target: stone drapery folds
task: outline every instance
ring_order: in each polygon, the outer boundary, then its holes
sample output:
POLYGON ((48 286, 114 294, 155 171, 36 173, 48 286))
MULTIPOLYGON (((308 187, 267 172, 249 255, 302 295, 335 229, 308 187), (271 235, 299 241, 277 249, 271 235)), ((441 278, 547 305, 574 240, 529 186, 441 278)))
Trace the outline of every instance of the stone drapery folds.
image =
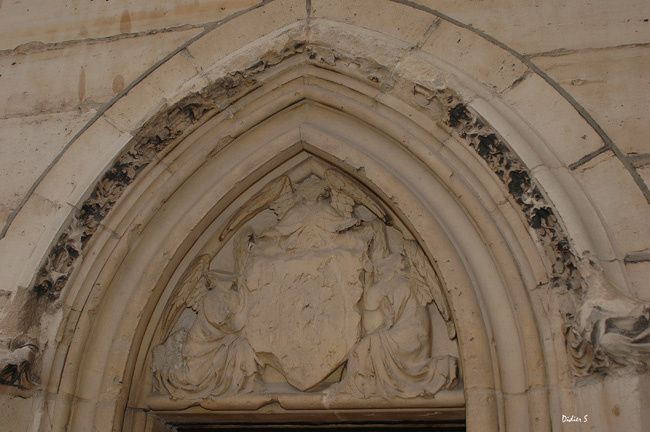
POLYGON ((602 269, 595 260, 587 254, 578 264, 583 283, 582 296, 576 315, 565 327, 568 352, 575 374, 580 377, 596 372, 610 373, 615 367, 630 366, 641 372, 646 371, 650 355, 650 304, 622 295, 619 290, 606 279, 602 269))
POLYGON ((374 398, 385 399, 431 397, 441 390, 454 388, 458 382, 458 364, 454 354, 434 355, 432 349, 432 330, 430 305, 434 306, 447 326, 441 337, 455 339, 455 327, 435 273, 417 242, 385 223, 391 218, 378 202, 338 170, 326 169, 322 178, 312 173, 295 185, 285 175, 270 183, 232 218, 221 235, 232 237, 232 270, 210 270, 213 257, 204 255, 197 257, 180 282, 164 325, 165 340, 153 350, 154 391, 178 399, 211 399, 245 393, 272 392, 280 385, 284 392, 320 390, 327 401, 343 395, 361 399, 374 398), (272 222, 260 230, 246 224, 262 212, 272 212, 272 222), (271 370, 286 383, 268 382, 271 370))

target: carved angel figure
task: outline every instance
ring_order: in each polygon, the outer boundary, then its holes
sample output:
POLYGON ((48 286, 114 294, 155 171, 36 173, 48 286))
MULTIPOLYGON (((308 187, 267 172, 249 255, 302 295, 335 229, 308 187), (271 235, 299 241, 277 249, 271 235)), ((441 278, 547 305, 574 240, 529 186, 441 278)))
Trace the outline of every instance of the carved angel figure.
MULTIPOLYGON (((258 363, 255 353, 241 332, 245 323, 247 298, 246 289, 238 287, 235 280, 208 270, 210 260, 208 256, 200 256, 184 280, 188 290, 185 301, 197 308, 198 315, 192 326, 187 330, 182 329, 170 335, 166 343, 154 349, 154 363, 153 367, 158 387, 166 389, 173 398, 182 399, 200 399, 237 393, 246 393, 256 390, 258 383, 258 363)), ((239 238, 237 242, 240 248, 246 240, 245 235, 239 238)))
POLYGON ((360 397, 409 398, 432 395, 456 384, 457 360, 453 356, 431 357, 432 331, 428 305, 434 302, 447 325, 448 337, 455 338, 455 329, 434 272, 419 246, 413 241, 406 241, 395 228, 396 246, 390 246, 386 228, 389 216, 382 206, 344 174, 329 168, 320 175, 309 174, 294 187, 289 177, 281 176, 267 185, 233 216, 218 238, 226 243, 233 234, 234 270, 230 276, 209 269, 211 257, 207 255, 197 258, 172 294, 172 301, 163 330, 167 340, 153 350, 153 369, 157 389, 177 398, 196 400, 259 390, 268 367, 274 369, 297 391, 312 390, 347 362, 343 380, 331 387, 330 395, 342 393, 360 397), (275 220, 256 232, 244 225, 267 208, 275 214, 275 220), (193 321, 175 327, 189 307, 197 314, 193 321))
POLYGON ((448 311, 439 291, 434 274, 422 252, 414 241, 405 241, 403 253, 390 252, 384 242, 384 225, 372 224, 375 231, 374 251, 371 251, 374 270, 372 276, 373 280, 363 297, 363 328, 365 336, 360 340, 349 355, 346 370, 342 381, 330 388, 328 398, 341 392, 356 397, 408 398, 432 396, 440 390, 454 387, 457 382, 457 359, 452 356, 431 357, 431 325, 427 305, 434 300, 448 324, 449 337, 455 337, 455 330, 448 311))

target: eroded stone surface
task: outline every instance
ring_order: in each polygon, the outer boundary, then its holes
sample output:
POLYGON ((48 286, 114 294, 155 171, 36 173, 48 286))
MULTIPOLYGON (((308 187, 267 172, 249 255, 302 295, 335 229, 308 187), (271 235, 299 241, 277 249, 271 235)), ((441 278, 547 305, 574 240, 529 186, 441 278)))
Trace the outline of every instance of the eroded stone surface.
MULTIPOLYGON (((614 141, 629 156, 647 183, 650 178, 643 164, 648 143, 643 135, 647 122, 643 97, 646 84, 643 80, 644 52, 648 41, 647 2, 578 2, 568 5, 555 2, 505 2, 498 0, 480 2, 424 0, 391 2, 379 1, 367 2, 312 1, 260 2, 238 1, 189 3, 181 1, 163 5, 153 2, 144 6, 131 2, 94 2, 61 6, 55 2, 36 6, 28 2, 0 4, 6 25, 1 30, 7 37, 1 39, 6 48, 12 48, 19 43, 29 42, 16 50, 1 52, 4 67, 0 74, 0 85, 4 85, 11 96, 2 112, 22 117, 3 120, 7 124, 17 125, 18 134, 12 126, 5 127, 2 153, 13 156, 2 161, 8 164, 18 161, 6 174, 7 182, 3 182, 2 189, 6 196, 21 194, 31 186, 31 180, 42 174, 41 168, 50 164, 53 155, 42 152, 23 166, 20 155, 43 144, 42 130, 47 129, 47 134, 60 128, 47 126, 21 131, 23 122, 28 123, 43 110, 56 110, 62 107, 76 107, 85 99, 84 109, 106 100, 128 84, 128 76, 135 77, 154 60, 162 38, 170 40, 165 49, 176 48, 183 38, 175 38, 174 33, 192 35, 202 30, 201 23, 221 19, 242 8, 259 5, 261 9, 241 21, 233 20, 228 31, 214 32, 212 39, 202 46, 196 44, 197 59, 193 59, 187 50, 175 63, 179 73, 169 74, 163 70, 165 79, 153 76, 153 85, 135 89, 114 112, 115 116, 103 116, 124 132, 137 131, 145 120, 166 107, 163 98, 168 98, 175 83, 201 72, 201 66, 211 67, 216 51, 210 42, 218 43, 223 55, 239 48, 245 43, 265 38, 280 25, 308 17, 309 24, 302 27, 313 39, 313 46, 289 47, 290 54, 304 50, 312 64, 335 70, 345 68, 349 74, 375 85, 378 94, 377 101, 382 102, 392 97, 408 99, 393 87, 402 70, 412 66, 404 60, 409 54, 420 55, 414 41, 421 41, 422 31, 428 18, 424 12, 410 7, 415 3, 430 6, 460 21, 459 30, 464 25, 471 26, 458 31, 448 20, 446 27, 451 27, 448 38, 432 41, 436 48, 434 54, 462 70, 463 64, 475 69, 476 81, 500 89, 512 87, 513 92, 505 91, 507 102, 540 136, 566 165, 571 165, 601 149, 602 142, 595 132, 581 120, 573 108, 538 77, 532 74, 518 76, 520 67, 509 69, 508 55, 483 58, 492 43, 487 38, 493 37, 525 55, 547 51, 542 55, 533 55, 532 61, 559 83, 601 123, 614 141), (133 53, 144 47, 146 55, 137 59, 129 58, 128 40, 144 42, 133 53), (319 28, 319 23, 332 18, 346 24, 332 30, 319 28), (396 49, 388 49, 386 43, 393 38, 409 42, 396 49), (78 74, 66 74, 65 64, 74 65, 78 74), (326 45, 333 40, 342 41, 338 49, 332 49, 326 45), (19 170, 30 170, 29 176, 12 175, 19 170), (172 26, 190 25, 187 32, 172 26), (70 62, 53 52, 70 55, 70 62), (68 40, 74 40, 51 46, 46 43, 68 40), (127 62, 128 74, 119 72, 127 62), (140 98, 149 101, 160 98, 156 103, 143 103, 140 98), (156 34, 135 34, 152 30, 156 34), (121 47, 116 58, 114 47, 121 47), (109 35, 106 40, 92 39, 109 35), (391 16, 395 10, 399 10, 399 16, 391 16), (492 58, 496 67, 488 67, 492 58), (35 85, 25 86, 25 79, 35 85), (469 39, 466 34, 476 29, 469 39), (273 13, 264 13, 265 7, 273 13), (396 90, 389 95, 387 89, 396 90), (310 3, 312 15, 308 16, 310 3), (327 10, 327 16, 319 14, 327 10), (484 32, 487 39, 479 35, 484 32)), ((147 142, 140 150, 126 149, 127 159, 120 157, 99 182, 88 201, 78 202, 73 199, 85 194, 77 188, 69 203, 58 201, 67 195, 67 187, 50 189, 46 195, 32 195, 33 201, 24 205, 22 218, 12 226, 13 231, 3 239, 2 262, 12 286, 2 286, 0 303, 8 308, 0 313, 11 319, 12 325, 32 334, 52 335, 42 337, 39 346, 46 353, 73 338, 72 329, 85 329, 83 325, 76 327, 75 320, 77 315, 85 313, 67 305, 63 328, 57 332, 60 315, 47 315, 44 320, 53 327, 48 330, 35 326, 42 315, 42 308, 19 307, 33 287, 29 285, 34 272, 21 272, 25 262, 33 262, 36 269, 44 254, 40 244, 50 245, 59 233, 64 233, 53 247, 51 259, 46 261, 47 278, 42 275, 37 282, 49 284, 42 292, 47 295, 34 300, 55 310, 60 291, 75 267, 73 261, 83 259, 83 246, 127 187, 148 163, 171 147, 182 135, 182 130, 196 126, 210 113, 229 105, 228 101, 260 84, 255 81, 250 70, 236 66, 241 75, 229 75, 232 81, 222 81, 214 88, 216 97, 198 92, 176 106, 177 98, 170 102, 170 111, 148 124, 138 139, 147 142), (79 211, 68 224, 69 210, 62 210, 62 206, 77 205, 79 211), (22 274, 19 284, 15 284, 13 274, 22 274), (76 223, 81 214, 83 218, 82 229, 76 223), (48 226, 42 222, 48 218, 48 226)), ((622 301, 622 305, 602 298, 592 299, 578 297, 577 309, 594 318, 575 328, 580 338, 569 335, 569 345, 579 351, 583 347, 600 349, 607 356, 609 352, 619 359, 623 356, 616 350, 623 346, 629 357, 634 358, 644 350, 636 339, 645 333, 644 320, 648 318, 638 297, 647 302, 648 252, 644 216, 647 212, 647 202, 620 165, 610 153, 602 153, 573 171, 582 181, 581 187, 594 203, 594 215, 543 214, 546 209, 555 210, 552 202, 540 203, 533 187, 535 178, 526 178, 527 172, 512 158, 502 157, 504 150, 497 139, 488 138, 492 132, 487 124, 481 132, 466 141, 503 182, 503 186, 522 209, 526 227, 541 238, 541 248, 561 257, 560 262, 550 259, 555 265, 548 276, 562 275, 564 262, 574 263, 569 257, 573 252, 568 248, 555 249, 558 244, 567 247, 567 243, 548 243, 548 239, 557 239, 556 222, 565 217, 602 219, 603 229, 617 246, 617 259, 625 259, 625 271, 617 276, 617 282, 629 278, 631 294, 636 297, 635 302, 622 301), (536 218, 530 208, 542 211, 536 218)), ((548 368, 548 386, 542 390, 534 386, 526 389, 526 394, 507 395, 506 425, 521 430, 529 426, 529 422, 512 421, 513 412, 525 412, 526 408, 544 410, 546 406, 526 400, 527 395, 548 391, 552 400, 554 414, 559 408, 573 414, 569 408, 575 399, 579 399, 575 415, 598 409, 598 414, 585 428, 600 430, 643 430, 642 401, 647 399, 647 382, 631 368, 595 367, 585 362, 586 370, 599 373, 597 377, 591 376, 575 387, 564 371, 571 364, 561 355, 545 355, 543 359, 534 357, 530 364, 545 364, 548 368)), ((105 377, 111 388, 102 394, 100 401, 78 397, 72 386, 52 384, 51 391, 61 391, 62 398, 72 398, 79 403, 72 410, 78 418, 87 418, 87 407, 100 407, 98 426, 111 425, 111 414, 119 410, 118 403, 109 399, 125 389, 121 387, 124 377, 110 364, 110 376, 105 377)), ((39 427, 41 396, 29 399, 3 398, 1 418, 9 430, 36 431, 39 427)), ((546 344, 560 327, 557 322, 547 318, 558 308, 555 294, 559 290, 541 294, 546 286, 534 289, 537 295, 533 303, 542 341, 546 344)), ((285 58, 275 53, 267 57, 250 50, 247 58, 243 50, 241 64, 252 65, 262 56, 264 58, 255 68, 263 70, 276 62, 272 59, 285 58)), ((486 405, 496 397, 488 388, 477 391, 470 389, 467 399, 469 406, 486 405)), ((66 405, 49 398, 48 412, 41 424, 65 425, 67 419, 56 418, 53 407, 66 405)), ((167 351, 172 364, 180 361, 180 347, 187 336, 181 332, 167 351)), ((203 304, 197 299, 189 300, 192 319, 185 315, 183 328, 188 330, 203 304)), ((242 379, 255 376, 259 364, 242 360, 237 367, 244 372, 242 379)), ((540 416, 535 412, 534 419, 559 430, 562 426, 559 419, 540 416)), ((88 375, 99 383, 98 365, 91 365, 91 373, 84 369, 83 389, 85 393, 88 375)), ((57 360, 66 365, 64 376, 78 372, 67 368, 75 364, 65 351, 57 360)), ((84 174, 92 178, 80 189, 93 185, 105 164, 84 174)), ((400 270, 387 266, 386 278, 397 281, 404 276, 400 270)), ((563 352, 564 339, 558 338, 555 346, 545 346, 545 352, 563 352)), ((61 125, 64 129, 70 126, 73 130, 64 132, 68 138, 82 126, 75 120, 61 125)), ((214 296, 221 301, 229 290, 213 287, 214 296)), ((462 118, 462 109, 454 111, 455 105, 442 109, 458 118, 462 118)), ((15 209, 17 201, 8 201, 0 212, 15 209)), ((196 81, 201 86, 206 85, 223 71, 218 71, 202 82, 196 81)), ((589 284, 583 281, 576 285, 582 293, 589 291, 589 284)), ((360 361, 355 368, 367 371, 371 362, 360 361)), ((53 148, 60 148, 62 142, 44 137, 53 148)), ((416 73, 411 69, 411 76, 425 77, 427 66, 416 73)), ((430 102, 426 91, 417 94, 419 101, 430 102)), ((229 321, 221 328, 231 331, 238 326, 229 321)), ((240 388, 254 388, 255 380, 251 379, 240 388)), ((464 329, 474 336, 481 330, 477 327, 464 329)), ((379 326, 384 320, 380 318, 365 320, 379 326)), ((90 133, 85 143, 100 142, 90 133)), ((410 300, 404 300, 410 309, 419 307, 410 300)), ((236 309, 238 298, 232 298, 231 309, 236 309)), ((243 355, 247 352, 243 343, 237 351, 243 355)), ((617 288, 613 296, 620 300, 626 296, 618 297, 621 290, 617 288)), ((65 180, 77 180, 75 169, 74 172, 65 180)), ((392 295, 393 304, 401 303, 397 295, 392 295)), ((340 379, 340 370, 328 382, 340 379)), ((506 369, 499 372, 504 377, 512 372, 506 369)), ((215 310, 223 303, 212 301, 215 310)), ((573 315, 574 323, 579 324, 578 314, 573 315)), ((509 203, 505 200, 498 205, 505 208, 509 203)), ((20 385, 16 380, 11 379, 10 385, 20 385)), ((55 370, 52 375, 61 375, 62 370, 55 370)), ((202 87, 194 87, 188 92, 193 92, 202 87)), ((439 117, 432 116, 431 125, 439 117)), ((518 311, 525 315, 525 307, 518 311)), ((391 348, 400 352, 398 345, 391 348)), ((379 102, 376 109, 383 109, 379 102)), ((79 430, 93 429, 89 426, 79 430)), ((469 99, 475 95, 469 92, 469 99)))
POLYGON ((650 303, 624 296, 605 278, 602 270, 595 261, 586 256, 579 263, 583 286, 583 292, 575 321, 565 328, 570 357, 575 371, 579 376, 585 376, 595 371, 608 372, 616 366, 629 366, 641 371, 646 370, 650 354, 650 303))
MULTIPOLYGON (((361 278, 363 266, 364 240, 350 236, 343 245, 334 238, 317 249, 300 245, 290 249, 274 246, 262 233, 259 246, 252 255, 246 286, 256 290, 251 293, 251 306, 245 330, 246 336, 255 352, 267 354, 267 361, 281 371, 290 383, 300 390, 307 390, 322 381, 342 363, 359 336, 361 316, 355 307, 362 294, 361 278)), ((296 218, 308 216, 299 210, 292 215, 296 218)), ((320 217, 316 211, 311 217, 320 217)), ((315 223, 313 219, 304 223, 315 223)), ((304 236, 315 235, 307 232, 304 236)))
POLYGON ((434 303, 447 326, 447 338, 456 339, 455 327, 434 271, 416 242, 404 239, 395 231, 389 239, 384 221, 388 216, 381 206, 343 174, 329 168, 322 179, 312 174, 294 187, 287 177, 281 177, 268 185, 235 215, 221 235, 234 235, 234 269, 225 272, 207 270, 210 258, 205 255, 198 258, 186 274, 177 290, 164 327, 167 335, 164 343, 154 348, 152 368, 156 379, 155 389, 176 399, 195 400, 268 390, 262 377, 264 368, 273 367, 297 391, 305 391, 322 382, 340 366, 346 364, 341 381, 326 390, 328 401, 344 394, 360 399, 375 398, 383 399, 429 397, 456 385, 458 373, 457 358, 451 353, 432 357, 432 325, 428 305, 434 303), (270 227, 258 233, 243 223, 253 215, 270 207, 278 220, 270 227), (181 311, 191 309, 197 312, 196 318, 186 322, 181 311))

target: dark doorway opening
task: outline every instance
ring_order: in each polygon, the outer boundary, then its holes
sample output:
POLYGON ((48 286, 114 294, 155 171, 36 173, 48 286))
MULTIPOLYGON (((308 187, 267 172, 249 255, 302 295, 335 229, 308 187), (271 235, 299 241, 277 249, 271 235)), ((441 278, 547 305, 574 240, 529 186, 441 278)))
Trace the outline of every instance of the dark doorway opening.
POLYGON ((196 408, 181 412, 165 412, 149 413, 157 426, 152 429, 156 432, 241 432, 286 431, 295 432, 300 431, 315 432, 346 431, 419 432, 423 431, 444 432, 466 432, 465 408, 374 409, 354 410, 318 410, 288 411, 267 406, 268 411, 232 411, 208 412, 196 408))
POLYGON ((466 432, 465 422, 452 421, 442 423, 438 422, 434 423, 424 422, 398 422, 392 423, 378 422, 323 424, 307 423, 258 424, 224 424, 218 425, 210 424, 202 425, 198 424, 186 425, 175 425, 175 429, 180 432, 206 432, 210 431, 219 432, 251 432, 288 431, 296 432, 300 431, 311 432, 335 432, 344 431, 351 432, 362 431, 366 432, 371 431, 394 432, 400 431, 413 432, 422 432, 426 431, 443 432, 466 432))

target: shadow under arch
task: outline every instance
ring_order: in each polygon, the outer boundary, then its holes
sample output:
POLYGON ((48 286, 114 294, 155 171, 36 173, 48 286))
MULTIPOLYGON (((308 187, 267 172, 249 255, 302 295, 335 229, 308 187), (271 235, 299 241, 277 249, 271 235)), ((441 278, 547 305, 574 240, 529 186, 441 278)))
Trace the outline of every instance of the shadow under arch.
POLYGON ((142 370, 142 353, 147 351, 147 328, 167 288, 191 256, 201 236, 235 200, 300 152, 310 152, 347 172, 382 198, 409 226, 438 268, 458 327, 469 427, 485 430, 546 430, 550 428, 545 357, 555 355, 553 346, 541 346, 538 323, 526 291, 538 278, 530 262, 546 260, 538 255, 530 238, 516 239, 526 228, 517 216, 503 214, 496 203, 508 203, 507 194, 497 184, 484 181, 490 174, 477 156, 420 112, 377 103, 372 86, 318 67, 291 63, 266 81, 264 86, 238 100, 236 110, 215 115, 147 167, 117 202, 89 243, 83 261, 71 279, 65 302, 74 306, 65 321, 73 336, 58 348, 51 372, 50 388, 56 388, 53 429, 84 430, 93 427, 120 428, 124 414, 131 406, 134 379, 142 370))

